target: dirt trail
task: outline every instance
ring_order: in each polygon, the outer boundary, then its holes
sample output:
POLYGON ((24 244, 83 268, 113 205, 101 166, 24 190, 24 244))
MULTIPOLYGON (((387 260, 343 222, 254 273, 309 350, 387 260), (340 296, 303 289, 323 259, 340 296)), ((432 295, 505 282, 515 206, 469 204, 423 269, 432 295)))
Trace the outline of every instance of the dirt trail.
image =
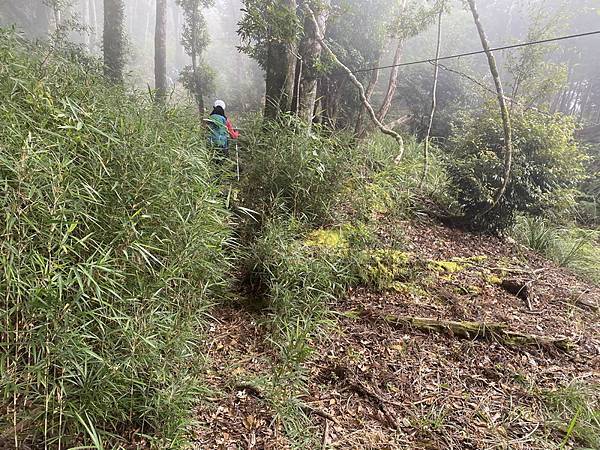
MULTIPOLYGON (((336 320, 331 336, 315 344, 317 350, 304 365, 307 389, 301 399, 310 422, 306 428, 320 440, 318 448, 363 449, 551 449, 561 442, 568 424, 549 424, 544 393, 576 383, 592 387, 600 401, 600 325, 598 310, 600 291, 567 271, 518 246, 493 238, 472 235, 431 224, 402 223, 383 226, 381 239, 392 238, 401 226, 406 250, 434 264, 430 274, 406 289, 381 293, 358 288, 332 306, 336 320), (568 337, 576 346, 569 354, 551 348, 507 347, 495 342, 460 339, 449 334, 426 333, 406 327, 394 327, 376 318, 386 315, 408 316, 504 323, 512 330, 540 335, 568 337), (497 281, 507 277, 534 279, 531 298, 528 302, 504 290, 497 281)), ((216 310, 210 354, 212 365, 206 373, 216 394, 198 410, 198 449, 278 449, 293 448, 280 418, 265 399, 259 381, 272 371, 277 356, 261 323, 261 315, 233 305, 216 310)))

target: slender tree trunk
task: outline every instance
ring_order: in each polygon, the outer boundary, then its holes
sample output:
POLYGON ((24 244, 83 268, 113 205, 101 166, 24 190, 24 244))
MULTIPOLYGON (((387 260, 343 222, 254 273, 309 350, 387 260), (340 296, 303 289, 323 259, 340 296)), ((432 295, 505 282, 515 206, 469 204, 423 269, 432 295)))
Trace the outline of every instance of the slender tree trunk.
POLYGON ((439 11, 438 22, 436 52, 436 58, 434 68, 433 83, 432 88, 431 111, 427 131, 424 144, 424 160, 423 173, 420 185, 421 190, 422 189, 426 181, 429 169, 429 156, 430 140, 437 104, 437 92, 439 69, 439 61, 441 45, 442 26, 443 8, 442 6, 439 11))
MULTIPOLYGON (((289 44, 271 41, 268 45, 268 49, 266 70, 265 117, 273 119, 277 117, 281 112, 286 112, 290 111, 294 94, 294 82, 297 59, 295 55, 295 49, 293 45, 289 44)), ((297 4, 296 0, 280 0, 282 7, 291 10, 294 14, 297 8, 297 4)))
POLYGON ((576 86, 576 94, 575 96, 573 105, 569 114, 574 116, 578 114, 581 103, 582 91, 581 87, 582 83, 583 82, 578 82, 576 86))
POLYGON ((491 74, 495 84, 502 117, 505 138, 504 167, 503 180, 501 186, 497 191, 489 207, 479 215, 482 216, 488 213, 495 208, 504 195, 507 189, 510 180, 512 168, 512 131, 509 111, 507 107, 503 88, 494 54, 490 50, 489 43, 478 12, 475 0, 467 0, 469 4, 480 38, 482 46, 486 53, 491 74))
POLYGON ((550 110, 551 113, 556 113, 561 102, 564 94, 564 90, 560 90, 557 94, 554 95, 554 99, 551 105, 550 110))
POLYGON ((124 0, 104 0, 104 27, 103 40, 104 62, 104 70, 105 76, 115 83, 122 83, 124 79, 123 76, 125 60, 124 12, 124 0))
POLYGON ((590 81, 587 82, 587 87, 583 102, 582 103, 579 119, 580 121, 584 120, 587 116, 588 108, 593 88, 593 83, 590 81))
POLYGON ((96 52, 98 28, 96 0, 89 0, 89 18, 88 23, 89 21, 91 27, 90 31, 89 48, 90 52, 96 52))
POLYGON ((89 21, 89 3, 87 0, 83 0, 80 5, 81 9, 80 9, 84 27, 83 36, 83 43, 89 51, 90 45, 90 35, 91 25, 89 21))
POLYGON ((57 31, 60 27, 62 22, 62 16, 61 11, 58 5, 54 5, 53 8, 53 12, 55 28, 57 31))
POLYGON ((149 7, 144 8, 145 12, 145 23, 144 32, 141 44, 144 50, 149 48, 151 40, 151 31, 152 27, 151 8, 149 7))
POLYGON ((400 62, 403 54, 404 46, 404 38, 398 40, 394 58, 392 65, 396 66, 392 67, 387 90, 381 107, 378 112, 378 119, 380 122, 384 122, 390 110, 398 85, 399 68, 397 66, 400 62))
POLYGON ((304 25, 304 37, 300 44, 300 53, 302 61, 303 70, 299 81, 298 112, 299 117, 309 124, 312 123, 314 114, 317 95, 317 82, 319 77, 318 68, 318 64, 321 56, 322 50, 317 33, 321 32, 325 34, 330 4, 329 0, 325 0, 321 2, 316 13, 318 28, 314 24, 311 17, 306 17, 304 25))
MULTIPOLYGON (((364 136, 366 129, 364 125, 365 115, 367 111, 365 107, 361 104, 358 114, 355 126, 355 135, 360 138, 364 136)), ((370 102, 375 89, 378 83, 380 71, 378 70, 373 70, 371 73, 371 77, 365 93, 368 101, 370 102)), ((376 65, 380 65, 380 61, 378 58, 376 65)))
MULTIPOLYGON (((402 37, 398 39, 398 40, 393 62, 392 65, 395 66, 391 70, 388 86, 384 100, 377 116, 380 122, 384 123, 393 101, 398 85, 399 67, 396 66, 401 63, 400 62, 403 55, 404 47, 404 38, 402 37)), ((403 14, 406 8, 407 0, 403 0, 401 7, 400 14, 403 14)))
POLYGON ((197 38, 195 32, 196 29, 195 24, 199 21, 198 13, 199 15, 198 8, 194 8, 192 32, 192 56, 191 54, 192 62, 192 68, 194 80, 194 93, 200 116, 204 114, 205 108, 202 85, 201 86, 200 80, 198 62, 198 49, 196 48, 197 38))
POLYGON ((155 78, 156 100, 158 104, 165 104, 167 88, 166 45, 167 19, 167 0, 156 0, 156 19, 155 42, 155 78))

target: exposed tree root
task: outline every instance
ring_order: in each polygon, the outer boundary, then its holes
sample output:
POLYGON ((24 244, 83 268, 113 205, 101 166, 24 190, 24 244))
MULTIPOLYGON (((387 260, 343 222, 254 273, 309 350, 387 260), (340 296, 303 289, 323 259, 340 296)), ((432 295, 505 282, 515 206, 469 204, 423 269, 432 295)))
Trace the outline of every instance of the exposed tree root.
MULTIPOLYGON (((564 351, 570 351, 574 346, 573 342, 567 338, 556 338, 529 334, 508 330, 505 324, 493 323, 484 323, 480 322, 439 320, 427 318, 411 317, 400 317, 388 315, 377 317, 394 326, 414 328, 423 331, 447 334, 455 337, 472 340, 481 340, 494 341, 510 346, 531 346, 555 348, 564 351)), ((372 317, 372 313, 365 314, 372 317)))
MULTIPOLYGON (((333 416, 325 411, 308 404, 298 400, 298 406, 307 414, 313 414, 319 416, 323 418, 327 421, 328 420, 338 424, 338 420, 333 416)), ((238 391, 245 391, 249 394, 260 400, 265 400, 266 398, 260 387, 247 383, 236 385, 235 390, 238 391)))
POLYGON ((393 429, 398 429, 398 422, 395 414, 391 411, 387 404, 402 406, 400 404, 387 400, 378 394, 364 383, 355 377, 351 370, 346 367, 340 366, 336 366, 332 371, 336 376, 348 386, 348 389, 369 400, 381 411, 385 419, 385 423, 393 429))
POLYGON ((500 285, 504 290, 513 295, 525 301, 530 311, 533 311, 533 309, 531 301, 533 297, 533 288, 535 280, 533 279, 526 280, 512 279, 504 279, 500 285))

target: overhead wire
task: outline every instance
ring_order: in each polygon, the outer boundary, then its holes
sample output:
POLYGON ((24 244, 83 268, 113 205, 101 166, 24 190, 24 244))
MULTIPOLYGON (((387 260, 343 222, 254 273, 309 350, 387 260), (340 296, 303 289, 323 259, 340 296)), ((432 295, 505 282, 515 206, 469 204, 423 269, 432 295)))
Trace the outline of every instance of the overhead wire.
MULTIPOLYGON (((434 58, 407 62, 398 64, 359 69, 351 71, 353 74, 362 73, 393 68, 398 67, 402 67, 426 63, 435 63, 436 61, 440 61, 465 57, 481 54, 485 54, 486 50, 479 50, 477 51, 467 52, 458 54, 443 56, 439 58, 434 58)), ((600 35, 600 30, 590 32, 567 35, 551 38, 541 40, 531 41, 516 44, 497 47, 489 49, 490 52, 494 52, 519 48, 533 45, 537 45, 590 36, 600 35)), ((332 75, 343 75, 347 72, 338 72, 332 75)))

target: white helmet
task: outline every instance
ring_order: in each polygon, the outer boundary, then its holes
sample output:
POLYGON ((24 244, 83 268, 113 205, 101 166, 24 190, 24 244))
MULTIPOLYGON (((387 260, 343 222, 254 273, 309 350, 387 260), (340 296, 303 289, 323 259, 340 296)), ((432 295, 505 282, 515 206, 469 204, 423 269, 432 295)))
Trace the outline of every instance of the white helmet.
POLYGON ((224 101, 220 100, 216 100, 214 104, 214 107, 220 107, 224 110, 226 109, 226 105, 224 101))

